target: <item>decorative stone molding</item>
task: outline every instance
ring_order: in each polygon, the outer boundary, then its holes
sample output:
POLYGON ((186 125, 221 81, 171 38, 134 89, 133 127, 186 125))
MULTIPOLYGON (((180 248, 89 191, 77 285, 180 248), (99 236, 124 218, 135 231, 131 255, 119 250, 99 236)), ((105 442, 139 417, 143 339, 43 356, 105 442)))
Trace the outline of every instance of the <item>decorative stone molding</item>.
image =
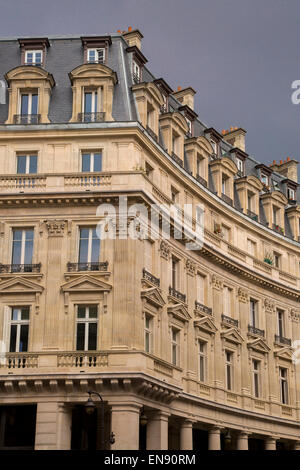
POLYGON ((160 244, 160 254, 164 259, 169 260, 170 254, 170 245, 166 242, 163 239, 160 244))
POLYGON ((216 290, 221 290, 223 286, 223 284, 222 279, 218 277, 214 274, 213 273, 211 280, 211 281, 213 288, 218 289, 216 290))
POLYGON ((271 314, 275 312, 275 302, 273 300, 266 298, 265 297, 264 304, 265 312, 271 314))
POLYGON ((238 299, 240 302, 247 303, 248 299, 248 295, 247 291, 242 288, 239 288, 238 291, 238 299))
POLYGON ((44 221, 47 229, 48 231, 48 235, 49 237, 54 236, 64 236, 64 230, 66 226, 66 221, 64 220, 60 220, 57 219, 53 220, 46 220, 44 221))
POLYGON ((189 259, 187 259, 186 262, 186 270, 187 274, 192 275, 190 276, 194 276, 196 272, 196 264, 192 261, 189 259))
POLYGON ((299 310, 292 308, 290 311, 290 317, 291 321, 296 322, 294 323, 299 323, 300 321, 300 314, 299 310))

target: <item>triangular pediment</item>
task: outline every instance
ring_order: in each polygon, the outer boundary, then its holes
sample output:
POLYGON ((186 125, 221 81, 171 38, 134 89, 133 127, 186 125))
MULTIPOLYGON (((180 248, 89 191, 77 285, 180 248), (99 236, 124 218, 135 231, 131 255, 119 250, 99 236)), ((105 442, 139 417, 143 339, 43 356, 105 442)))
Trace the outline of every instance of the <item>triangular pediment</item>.
POLYGON ((101 280, 93 278, 92 276, 87 275, 83 275, 66 283, 61 286, 62 292, 96 292, 96 291, 100 292, 107 291, 111 290, 112 286, 106 283, 101 280))
POLYGON ((0 294, 15 293, 15 294, 20 293, 35 293, 44 291, 42 286, 23 277, 18 277, 16 278, 10 279, 0 283, 0 294))
POLYGON ((156 307, 162 307, 166 304, 158 288, 154 287, 144 290, 142 290, 141 295, 142 298, 147 300, 147 302, 148 302, 156 307))
POLYGON ((275 357, 277 357, 284 360, 291 361, 292 361, 293 352, 290 347, 284 347, 274 352, 275 357))
POLYGON ((244 340, 244 339, 236 328, 231 328, 229 329, 221 332, 221 337, 227 341, 237 344, 241 344, 244 340))
POLYGON ((202 330, 211 334, 215 334, 217 330, 217 329, 210 317, 205 316, 200 319, 195 320, 194 322, 194 326, 197 327, 202 330))
POLYGON ((192 318, 191 317, 185 305, 181 304, 173 304, 175 305, 170 305, 167 310, 169 315, 170 314, 182 321, 186 322, 190 320, 192 318))
POLYGON ((266 354, 269 353, 270 349, 266 342, 262 338, 258 338, 253 341, 251 341, 247 343, 247 347, 250 349, 252 349, 258 352, 266 354))

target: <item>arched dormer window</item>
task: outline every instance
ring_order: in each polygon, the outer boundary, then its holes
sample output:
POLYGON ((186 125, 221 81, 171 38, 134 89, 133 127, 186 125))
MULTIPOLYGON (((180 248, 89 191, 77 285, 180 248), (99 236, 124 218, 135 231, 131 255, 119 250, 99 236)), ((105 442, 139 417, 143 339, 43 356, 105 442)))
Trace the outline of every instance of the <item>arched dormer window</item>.
POLYGON ((161 131, 163 138, 164 145, 167 151, 177 163, 181 166, 183 166, 184 154, 184 140, 185 136, 188 131, 188 126, 186 120, 182 114, 178 112, 169 112, 160 115, 159 119, 160 123, 161 131))
POLYGON ((158 140, 158 121, 161 105, 162 107, 164 103, 162 95, 158 87, 151 82, 135 84, 132 86, 132 90, 136 99, 139 115, 140 120, 142 124, 155 139, 158 140))
POLYGON ((236 165, 231 159, 227 157, 223 157, 223 158, 212 160, 209 165, 210 165, 212 175, 215 187, 218 195, 226 202, 231 205, 233 205, 234 193, 233 179, 238 170, 236 165))
POLYGON ((49 123, 48 113, 51 91, 55 84, 53 76, 42 68, 25 65, 13 69, 6 74, 5 77, 9 87, 9 109, 8 118, 5 124, 28 124, 49 123))
POLYGON ((113 121, 112 108, 114 87, 117 82, 117 74, 106 65, 98 63, 99 64, 85 64, 77 67, 68 74, 72 85, 73 97, 73 107, 72 116, 69 122, 94 122, 113 121))

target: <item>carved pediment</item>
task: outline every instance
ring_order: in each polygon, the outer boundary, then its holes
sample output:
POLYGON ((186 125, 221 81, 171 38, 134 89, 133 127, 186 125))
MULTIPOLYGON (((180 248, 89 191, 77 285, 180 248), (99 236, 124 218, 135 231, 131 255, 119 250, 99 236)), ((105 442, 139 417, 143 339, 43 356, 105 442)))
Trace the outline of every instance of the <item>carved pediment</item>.
POLYGON ((213 321, 208 317, 206 316, 196 320, 194 322, 194 326, 210 334, 215 334, 217 330, 216 326, 215 326, 213 321))
POLYGON ((19 66, 12 69, 5 75, 7 82, 10 86, 12 80, 31 80, 29 81, 38 80, 43 80, 48 81, 51 87, 55 86, 55 82, 53 76, 44 69, 40 67, 25 65, 19 66))
POLYGON ((247 345, 248 348, 264 354, 268 354, 270 350, 270 348, 267 344, 265 340, 261 338, 258 338, 253 341, 248 342, 247 345))
POLYGON ((107 66, 103 64, 84 64, 79 66, 74 69, 68 74, 72 84, 75 79, 97 78, 102 79, 109 79, 115 84, 118 82, 117 75, 114 71, 107 66))
POLYGON ((182 304, 173 304, 175 305, 170 305, 167 310, 169 315, 170 314, 173 315, 175 317, 184 322, 188 322, 191 318, 186 306, 182 304))
POLYGON ((283 347, 274 352, 275 357, 277 357, 284 360, 291 361, 292 361, 293 352, 291 348, 289 347, 283 347))
POLYGON ((7 280, 1 283, 0 284, 0 295, 2 294, 6 294, 11 293, 15 294, 22 293, 20 294, 31 293, 40 293, 42 292, 44 288, 40 285, 27 279, 22 277, 17 277, 19 278, 15 278, 7 280))
POLYGON ((102 292, 111 290, 112 286, 106 283, 101 280, 93 278, 92 276, 87 275, 83 275, 62 285, 61 288, 63 292, 102 292))
POLYGON ((155 307, 162 308, 165 304, 165 302, 161 294, 159 289, 155 287, 153 287, 148 289, 142 290, 141 295, 141 297, 151 304, 155 306, 155 307))
POLYGON ((244 340, 244 339, 236 328, 234 328, 234 327, 222 332, 221 333, 221 337, 227 341, 237 344, 241 344, 244 340))

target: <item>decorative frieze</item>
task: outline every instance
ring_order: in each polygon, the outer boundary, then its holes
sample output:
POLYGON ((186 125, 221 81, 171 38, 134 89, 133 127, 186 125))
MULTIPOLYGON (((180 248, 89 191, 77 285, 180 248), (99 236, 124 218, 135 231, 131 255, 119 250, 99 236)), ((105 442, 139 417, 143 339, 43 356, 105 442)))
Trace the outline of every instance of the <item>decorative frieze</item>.
POLYGON ((47 220, 45 221, 45 225, 48 231, 48 235, 49 237, 54 236, 64 236, 64 231, 66 226, 66 222, 68 221, 55 219, 56 220, 47 220))
POLYGON ((169 244, 163 240, 162 239, 160 246, 160 256, 167 260, 169 260, 170 254, 171 249, 169 244))
POLYGON ((296 309, 292 308, 290 311, 290 317, 291 321, 296 322, 294 323, 299 323, 300 321, 300 311, 296 309))
POLYGON ((214 274, 213 274, 211 278, 211 282, 213 287, 214 288, 218 290, 220 290, 222 289, 223 285, 222 279, 218 277, 214 274))
POLYGON ((186 262, 186 270, 187 274, 192 275, 190 276, 195 276, 196 272, 196 263, 195 263, 189 259, 187 259, 186 262))
POLYGON ((246 290, 242 288, 239 288, 238 291, 238 299, 240 302, 247 303, 248 299, 248 294, 246 290))
POLYGON ((270 313, 271 314, 275 312, 275 302, 273 300, 266 298, 265 298, 264 302, 264 306, 266 313, 270 313))

